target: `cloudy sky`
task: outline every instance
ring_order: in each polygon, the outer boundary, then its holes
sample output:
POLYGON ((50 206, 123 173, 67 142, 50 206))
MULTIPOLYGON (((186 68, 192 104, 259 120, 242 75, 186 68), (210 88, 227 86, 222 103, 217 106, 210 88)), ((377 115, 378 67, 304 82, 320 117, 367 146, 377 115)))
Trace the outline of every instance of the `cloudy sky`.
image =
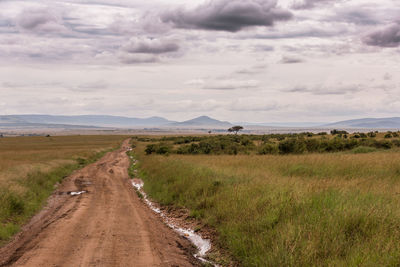
POLYGON ((400 116, 400 0, 247 0, 153 0, 149 1, 127 0, 0 0, 0 114, 102 114, 138 117, 161 116, 176 120, 183 120, 206 114, 221 120, 258 122, 327 122, 353 118, 400 116))

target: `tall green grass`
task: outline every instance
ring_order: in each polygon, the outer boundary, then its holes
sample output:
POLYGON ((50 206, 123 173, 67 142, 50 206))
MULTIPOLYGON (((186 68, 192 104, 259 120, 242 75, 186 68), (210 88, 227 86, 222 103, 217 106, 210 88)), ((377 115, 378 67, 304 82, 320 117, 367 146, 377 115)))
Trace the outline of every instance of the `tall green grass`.
POLYGON ((336 154, 293 156, 149 156, 139 153, 141 173, 145 182, 144 189, 152 198, 164 205, 172 205, 189 208, 192 216, 215 229, 218 233, 217 242, 223 248, 227 249, 241 266, 400 266, 400 224, 399 165, 397 161, 400 157, 398 152, 379 152, 370 154, 336 154))

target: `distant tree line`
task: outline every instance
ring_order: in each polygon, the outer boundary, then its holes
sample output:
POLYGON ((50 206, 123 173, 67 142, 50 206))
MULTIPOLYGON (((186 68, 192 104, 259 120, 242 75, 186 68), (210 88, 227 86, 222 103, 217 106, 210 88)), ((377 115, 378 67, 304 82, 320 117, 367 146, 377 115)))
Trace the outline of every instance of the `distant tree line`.
POLYGON ((331 152, 348 151, 360 147, 368 147, 376 149, 389 149, 393 147, 400 147, 400 140, 397 132, 388 132, 384 134, 384 138, 376 139, 376 132, 364 133, 356 133, 350 134, 343 131, 337 131, 332 137, 322 133, 315 134, 307 132, 296 134, 279 134, 257 135, 229 135, 187 136, 175 137, 177 136, 164 137, 160 139, 154 138, 138 138, 138 141, 151 142, 145 149, 146 154, 203 154, 229 154, 233 155, 240 154, 259 154, 263 155, 270 154, 292 154, 315 153, 326 153, 331 152))

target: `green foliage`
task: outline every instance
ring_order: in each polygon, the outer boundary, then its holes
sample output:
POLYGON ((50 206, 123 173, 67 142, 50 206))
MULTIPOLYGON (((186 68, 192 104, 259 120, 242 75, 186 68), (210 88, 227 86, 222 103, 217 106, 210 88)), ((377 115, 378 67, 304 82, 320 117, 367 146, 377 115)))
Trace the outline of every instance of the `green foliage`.
POLYGON ((351 150, 351 152, 355 154, 366 153, 376 152, 377 150, 377 149, 373 147, 372 147, 361 146, 357 147, 351 150))
POLYGON ((301 139, 291 138, 290 139, 284 140, 279 143, 279 150, 281 154, 291 154, 289 153, 299 154, 304 153, 306 150, 306 146, 305 141, 301 139))
POLYGON ((385 134, 384 138, 388 138, 388 139, 393 137, 391 133, 386 133, 388 134, 385 134))
POLYGON ((145 151, 147 155, 154 153, 166 155, 164 154, 168 154, 172 152, 172 146, 163 142, 156 144, 151 144, 147 145, 145 151))
POLYGON ((333 135, 342 134, 348 134, 348 132, 347 131, 339 130, 334 129, 333 131, 332 129, 330 133, 333 135))
POLYGON ((130 165, 128 169, 128 173, 129 175, 132 179, 137 177, 136 173, 134 172, 137 172, 138 168, 137 163, 134 164, 134 159, 135 155, 133 151, 128 151, 127 154, 129 156, 130 160, 130 165))
POLYGON ((279 153, 279 149, 277 145, 275 144, 268 143, 266 144, 265 144, 259 149, 258 154, 262 155, 271 154, 277 154, 279 153))
POLYGON ((389 149, 395 146, 400 147, 399 139, 395 139, 391 142, 387 140, 374 138, 377 133, 371 132, 367 134, 363 133, 347 134, 343 131, 334 130, 335 136, 328 136, 323 134, 319 134, 320 138, 316 138, 316 135, 308 132, 293 134, 246 135, 229 135, 197 136, 175 137, 171 136, 152 140, 160 142, 147 145, 145 151, 147 155, 154 154, 211 154, 218 155, 225 154, 229 155, 246 154, 292 154, 315 153, 323 153, 348 151, 360 146, 381 149, 389 149))
POLYGON ((229 127, 228 132, 235 132, 236 135, 239 131, 245 129, 241 126, 234 126, 230 128, 229 127))
POLYGON ((80 157, 76 159, 76 160, 79 165, 85 165, 86 163, 86 159, 80 157))

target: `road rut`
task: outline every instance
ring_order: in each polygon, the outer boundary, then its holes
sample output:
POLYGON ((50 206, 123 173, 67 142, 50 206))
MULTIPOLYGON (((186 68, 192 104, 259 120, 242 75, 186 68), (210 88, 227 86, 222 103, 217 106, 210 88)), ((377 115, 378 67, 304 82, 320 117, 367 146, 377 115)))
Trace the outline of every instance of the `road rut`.
POLYGON ((119 150, 108 153, 97 162, 75 172, 64 180, 53 195, 49 198, 47 206, 29 222, 17 236, 7 245, 0 249, 0 266, 171 266, 199 266, 198 262, 192 256, 193 248, 188 241, 170 229, 140 201, 131 185, 127 169, 131 161, 125 153, 129 143, 127 139, 119 150), (72 196, 67 192, 88 191, 80 195, 72 196))

